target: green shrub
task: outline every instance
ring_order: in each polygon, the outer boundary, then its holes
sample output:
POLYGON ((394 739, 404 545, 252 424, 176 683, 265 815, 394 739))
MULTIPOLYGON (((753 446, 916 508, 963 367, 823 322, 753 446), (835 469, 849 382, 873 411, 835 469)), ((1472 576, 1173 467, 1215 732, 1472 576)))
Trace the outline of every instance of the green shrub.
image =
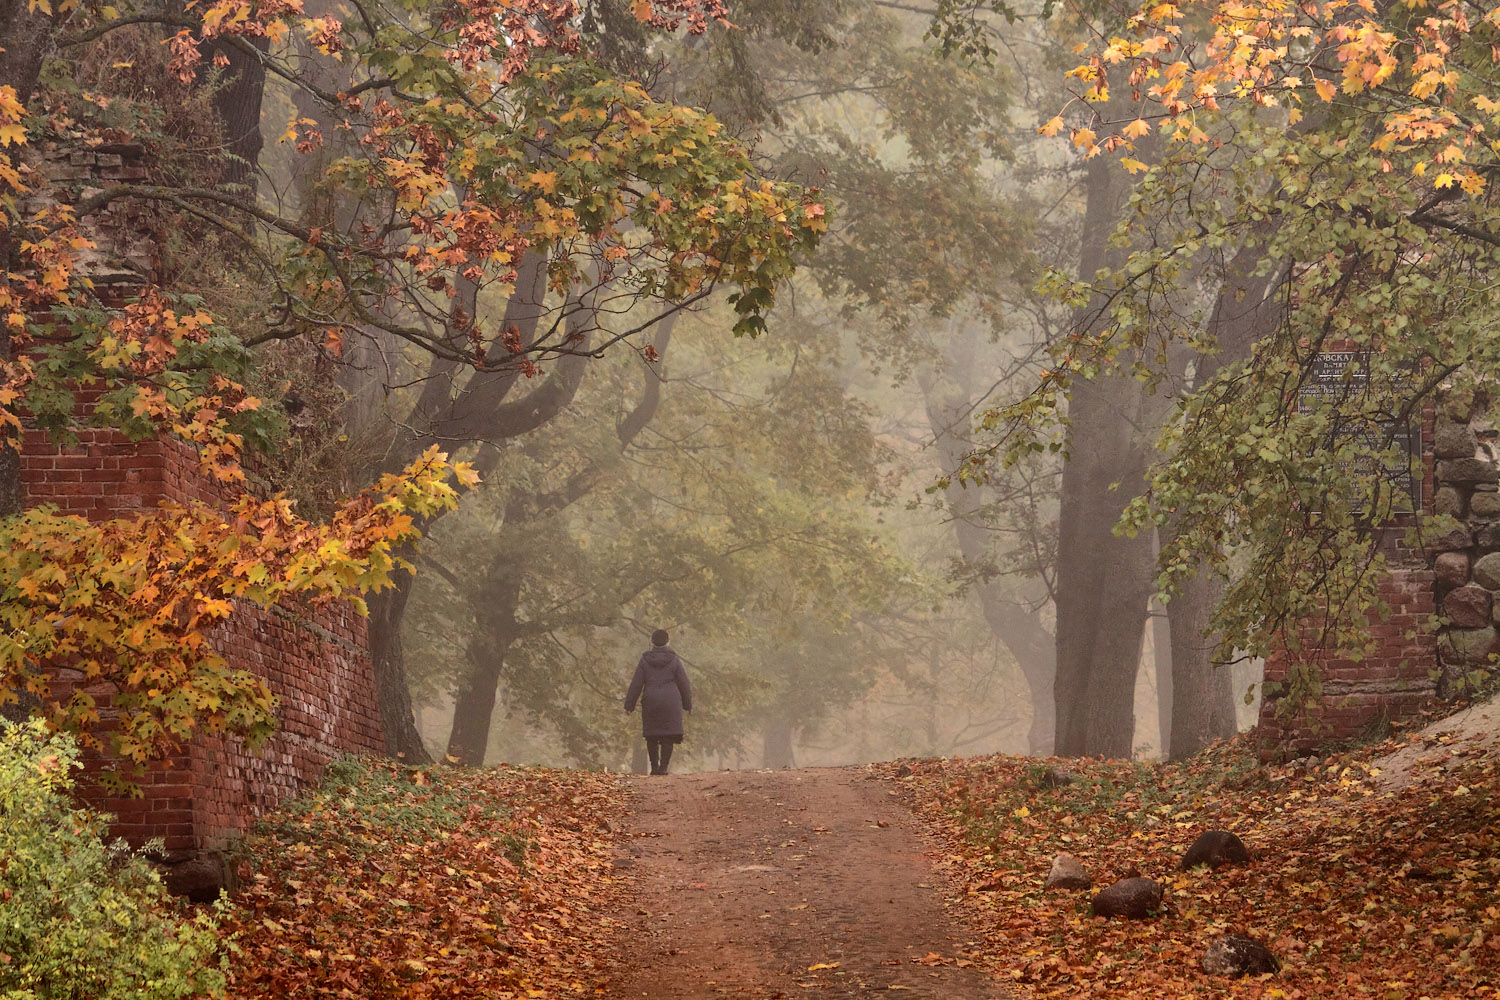
POLYGON ((0 720, 0 1000, 153 1000, 222 992, 224 982, 218 950, 217 915, 206 911, 188 919, 174 914, 175 907, 150 864, 121 845, 106 845, 103 836, 108 817, 72 807, 72 772, 77 766, 77 748, 69 737, 50 734, 40 721, 14 725, 0 720))

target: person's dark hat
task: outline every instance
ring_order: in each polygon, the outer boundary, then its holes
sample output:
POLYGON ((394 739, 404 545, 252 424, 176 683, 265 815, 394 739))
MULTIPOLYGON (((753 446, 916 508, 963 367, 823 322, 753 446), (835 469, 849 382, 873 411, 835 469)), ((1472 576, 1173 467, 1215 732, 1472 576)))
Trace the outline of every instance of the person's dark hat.
POLYGON ((652 633, 651 640, 653 646, 664 646, 668 644, 669 639, 669 635, 667 631, 663 629, 657 629, 652 633))

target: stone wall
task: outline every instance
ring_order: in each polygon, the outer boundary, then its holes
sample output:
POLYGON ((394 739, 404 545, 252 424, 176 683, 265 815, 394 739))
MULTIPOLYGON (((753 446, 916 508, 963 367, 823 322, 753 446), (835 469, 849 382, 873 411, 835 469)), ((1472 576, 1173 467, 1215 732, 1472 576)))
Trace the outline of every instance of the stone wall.
POLYGON ((1500 466, 1497 461, 1497 432, 1489 417, 1486 400, 1451 400, 1445 404, 1435 431, 1437 493, 1433 512, 1455 518, 1460 524, 1430 542, 1442 618, 1438 635, 1437 694, 1446 699, 1462 693, 1464 676, 1477 669, 1490 669, 1492 655, 1500 653, 1500 641, 1496 628, 1496 594, 1500 592, 1500 466))
MULTIPOLYGON (((241 604, 209 638, 233 667, 247 669, 266 679, 277 697, 279 729, 262 751, 250 754, 236 738, 202 735, 179 753, 153 765, 140 783, 143 799, 109 798, 86 774, 82 793, 89 802, 118 816, 112 832, 136 843, 160 836, 171 853, 221 848, 256 818, 317 779, 328 762, 346 753, 381 752, 383 743, 364 618, 344 601, 318 609, 278 606, 268 610, 241 604)), ((21 456, 27 506, 50 503, 64 512, 95 519, 130 516, 163 501, 220 501, 219 488, 200 475, 192 449, 172 439, 132 443, 112 430, 84 430, 76 447, 57 448, 40 431, 27 431, 21 456)), ((62 688, 78 679, 64 674, 58 681, 62 688)), ((108 688, 90 692, 108 699, 108 688)), ((89 765, 96 772, 101 763, 96 757, 89 765)))

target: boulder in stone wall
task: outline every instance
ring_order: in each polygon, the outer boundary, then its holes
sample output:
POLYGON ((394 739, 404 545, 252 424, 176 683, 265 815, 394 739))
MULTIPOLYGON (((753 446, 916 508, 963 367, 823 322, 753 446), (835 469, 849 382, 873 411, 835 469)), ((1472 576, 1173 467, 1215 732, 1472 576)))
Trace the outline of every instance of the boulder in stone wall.
POLYGON ((1493 482, 1500 478, 1500 468, 1495 463, 1481 459, 1470 457, 1438 461, 1436 468, 1436 477, 1439 482, 1455 484, 1473 484, 1493 482))
POLYGON ((1467 424, 1439 421, 1435 427, 1434 438, 1434 454, 1439 459, 1453 459, 1472 458, 1475 454, 1478 442, 1475 432, 1467 424))
POLYGON ((1209 830, 1200 835, 1186 851, 1179 865, 1181 871, 1204 865, 1214 869, 1225 864, 1240 864, 1249 862, 1251 857, 1247 848, 1238 836, 1231 832, 1222 830, 1209 830))
POLYGON ((1229 934, 1220 937, 1209 944, 1202 961, 1203 970, 1209 975, 1230 978, 1238 978, 1248 975, 1260 975, 1276 973, 1280 968, 1280 963, 1264 945, 1253 939, 1241 935, 1229 934))
POLYGON ((1477 518, 1491 519, 1500 518, 1500 493, 1493 491, 1475 491, 1469 500, 1469 516, 1477 518))
POLYGON ((1134 877, 1121 880, 1103 889, 1093 896, 1091 908, 1094 915, 1105 917, 1123 917, 1129 919, 1143 919, 1153 916, 1160 910, 1163 896, 1163 885, 1156 880, 1140 877, 1134 877))
POLYGON ((1450 629, 1441 636, 1438 644, 1441 657, 1444 663, 1471 666, 1488 665, 1490 654, 1500 651, 1500 636, 1493 627, 1475 629, 1450 629))
POLYGON ((1440 588, 1447 589, 1464 586, 1469 580, 1469 556, 1462 552, 1445 552, 1438 555, 1434 561, 1435 580, 1440 588))
POLYGON ((1466 550, 1474 545, 1474 538, 1471 532, 1465 527, 1460 526, 1436 536, 1424 540, 1424 548, 1431 553, 1437 553, 1466 550))
POLYGON ((1500 553, 1491 553, 1481 557, 1473 564, 1472 575, 1475 583, 1487 590, 1494 591, 1500 591, 1500 553))
POLYGON ((1466 516, 1467 505, 1464 496, 1456 487, 1445 486, 1438 489, 1434 495, 1434 514, 1462 518, 1466 516))
POLYGON ((1471 585, 1467 585, 1452 590, 1444 598, 1442 604, 1442 612, 1454 626, 1461 628, 1484 628, 1491 623, 1492 596, 1490 592, 1482 587, 1471 585))
POLYGON ((1044 886, 1045 889, 1079 889, 1086 890, 1092 887, 1091 878, 1080 862, 1074 857, 1066 853, 1060 853, 1054 859, 1044 886))

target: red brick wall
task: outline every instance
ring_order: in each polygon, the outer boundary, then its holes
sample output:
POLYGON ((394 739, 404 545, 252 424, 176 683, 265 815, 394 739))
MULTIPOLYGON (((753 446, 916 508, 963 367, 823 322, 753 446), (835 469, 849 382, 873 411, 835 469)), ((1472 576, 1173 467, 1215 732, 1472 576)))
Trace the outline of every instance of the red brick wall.
MULTIPOLYGON (((1357 661, 1317 646, 1317 627, 1309 623, 1302 634, 1302 661, 1316 665, 1322 684, 1322 695, 1296 714, 1283 717, 1278 712, 1280 697, 1264 697, 1257 732, 1266 745, 1282 750, 1312 749, 1328 741, 1359 736, 1374 722, 1403 720, 1420 714, 1433 700, 1436 688, 1432 675, 1436 657, 1436 640, 1431 621, 1436 609, 1435 573, 1419 561, 1393 569, 1380 583, 1379 594, 1392 610, 1388 621, 1373 623, 1369 630, 1376 641, 1376 652, 1357 661)), ((1289 660, 1284 653, 1267 658, 1264 681, 1282 683, 1288 678, 1289 660)))
MULTIPOLYGON (((1328 741, 1360 736, 1374 724, 1400 721, 1417 716, 1437 698, 1438 635, 1434 625, 1438 596, 1437 575, 1431 567, 1429 552, 1409 549, 1404 536, 1417 519, 1403 514, 1391 527, 1381 528, 1380 544, 1391 570, 1378 586, 1379 596, 1392 610, 1389 619, 1369 626, 1377 648, 1372 655, 1355 660, 1319 646, 1317 622, 1302 625, 1300 662, 1315 665, 1322 684, 1322 695, 1296 714, 1282 716, 1280 695, 1268 693, 1262 700, 1257 732, 1267 750, 1290 751, 1313 749, 1328 741)), ((1436 407, 1426 405, 1422 417, 1422 517, 1432 516, 1437 488, 1435 448, 1436 407)), ((1289 656, 1284 651, 1266 659, 1264 681, 1284 684, 1289 674, 1289 656)))
MULTIPOLYGON (((87 776, 82 784, 87 801, 118 816, 113 833, 136 843, 161 836, 170 852, 221 847, 254 819, 316 780, 327 763, 346 753, 379 752, 383 747, 365 620, 346 601, 319 608, 277 606, 268 610, 242 603, 209 638, 232 667, 247 669, 265 678, 278 700, 278 731, 259 752, 249 753, 238 739, 205 734, 176 755, 153 765, 139 784, 145 793, 142 799, 109 798, 87 776)), ((26 433, 21 466, 27 505, 52 504, 64 512, 96 519, 131 515, 165 500, 218 500, 222 490, 199 474, 192 449, 176 441, 129 442, 112 430, 84 430, 77 446, 58 448, 37 431, 26 433)))

